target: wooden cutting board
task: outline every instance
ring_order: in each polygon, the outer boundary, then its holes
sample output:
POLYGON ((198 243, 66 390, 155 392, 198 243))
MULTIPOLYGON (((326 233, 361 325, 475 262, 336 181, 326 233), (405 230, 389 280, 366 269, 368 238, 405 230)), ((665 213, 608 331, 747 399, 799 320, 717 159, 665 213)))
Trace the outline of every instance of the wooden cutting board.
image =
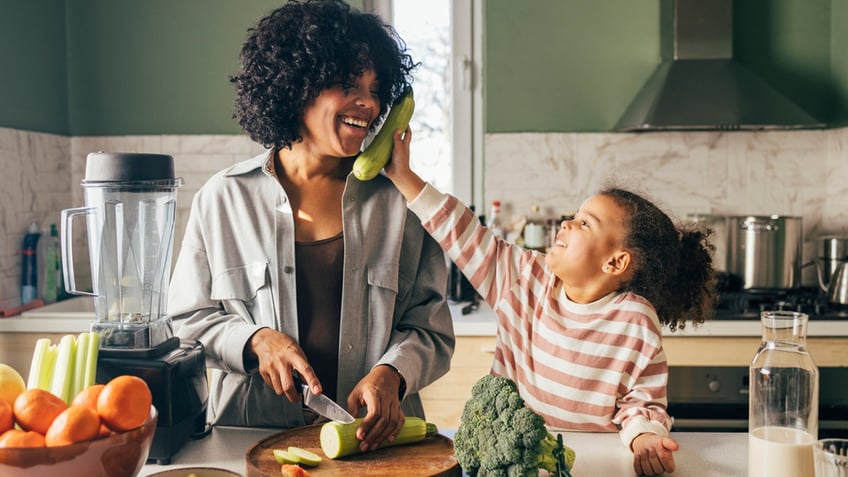
POLYGON ((461 476, 461 471, 453 452, 453 443, 451 439, 439 434, 416 443, 382 448, 377 451, 353 455, 333 460, 326 457, 321 449, 319 436, 321 425, 319 424, 284 431, 261 440, 246 453, 247 477, 280 477, 282 468, 273 455, 273 449, 285 449, 291 445, 311 451, 322 457, 322 461, 317 467, 306 467, 311 477, 342 476, 395 477, 399 476, 422 477, 446 477, 461 476))

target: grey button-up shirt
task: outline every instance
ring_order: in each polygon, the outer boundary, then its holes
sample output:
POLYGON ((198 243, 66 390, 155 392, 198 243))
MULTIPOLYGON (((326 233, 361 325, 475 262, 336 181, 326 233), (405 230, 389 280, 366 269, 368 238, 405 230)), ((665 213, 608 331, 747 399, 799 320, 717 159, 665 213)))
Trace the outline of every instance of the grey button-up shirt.
MULTIPOLYGON (((244 349, 252 334, 266 326, 298 339, 295 267, 294 222, 288 196, 272 173, 273 150, 216 173, 195 195, 187 227, 170 284, 168 310, 182 338, 199 340, 206 348, 208 366, 211 370, 209 417, 214 424, 289 428, 305 424, 300 403, 290 403, 285 396, 278 396, 263 381, 256 368, 256 362, 244 361, 244 349)), ((406 393, 401 404, 406 415, 425 416, 418 392, 448 371, 455 341, 446 295, 446 263, 442 250, 424 230, 419 221, 407 208, 405 200, 383 175, 364 183, 349 175, 343 197, 344 268, 338 370, 338 402, 343 405, 356 383, 377 365, 390 364, 406 378, 406 393)))

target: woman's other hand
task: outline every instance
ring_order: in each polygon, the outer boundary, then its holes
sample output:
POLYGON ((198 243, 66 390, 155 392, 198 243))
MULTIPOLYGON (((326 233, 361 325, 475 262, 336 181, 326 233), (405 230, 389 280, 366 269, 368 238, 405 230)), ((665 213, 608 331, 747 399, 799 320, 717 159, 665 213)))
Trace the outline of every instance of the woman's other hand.
POLYGON ((269 328, 263 328, 254 334, 249 341, 249 350, 258 360, 258 369, 263 381, 279 395, 284 395, 292 402, 296 402, 301 399, 299 391, 293 377, 295 371, 299 373, 302 379, 311 389, 314 394, 318 394, 323 391, 320 383, 300 346, 290 336, 269 328))
POLYGON ((348 409, 352 410, 355 417, 362 407, 367 407, 367 413, 356 433, 362 451, 376 450, 380 444, 387 440, 393 441, 404 425, 404 415, 400 405, 399 393, 402 381, 399 373, 392 366, 382 365, 376 367, 355 386, 347 400, 348 409))

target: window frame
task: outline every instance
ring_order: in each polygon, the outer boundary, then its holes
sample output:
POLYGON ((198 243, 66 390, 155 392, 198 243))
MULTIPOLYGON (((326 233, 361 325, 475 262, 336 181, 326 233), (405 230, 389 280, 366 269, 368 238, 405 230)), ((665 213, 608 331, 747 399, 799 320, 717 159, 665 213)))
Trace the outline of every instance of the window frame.
MULTIPOLYGON (((478 204, 478 213, 485 213, 483 198, 483 135, 484 127, 482 78, 483 74, 483 0, 451 0, 452 54, 451 80, 452 88, 452 122, 450 126, 452 142, 452 193, 467 204, 478 204)), ((363 11, 379 14, 387 23, 392 23, 393 13, 393 0, 363 0, 363 11)))

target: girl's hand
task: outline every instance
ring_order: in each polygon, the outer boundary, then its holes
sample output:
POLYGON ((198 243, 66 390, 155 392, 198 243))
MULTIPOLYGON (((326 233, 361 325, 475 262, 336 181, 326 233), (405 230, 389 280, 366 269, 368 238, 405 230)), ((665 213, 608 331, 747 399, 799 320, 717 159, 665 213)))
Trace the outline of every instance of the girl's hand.
POLYGON ((637 436, 633 441, 632 446, 634 457, 634 469, 637 474, 641 476, 647 476, 658 475, 666 472, 670 473, 675 470, 675 466, 673 452, 679 449, 679 444, 671 438, 653 434, 648 433, 637 436))
POLYGON ((395 130, 393 136, 394 146, 392 152, 392 157, 384 168, 386 175, 395 185, 408 201, 412 201, 420 192, 424 188, 425 182, 410 168, 410 146, 412 134, 411 128, 409 125, 406 131, 395 130))

